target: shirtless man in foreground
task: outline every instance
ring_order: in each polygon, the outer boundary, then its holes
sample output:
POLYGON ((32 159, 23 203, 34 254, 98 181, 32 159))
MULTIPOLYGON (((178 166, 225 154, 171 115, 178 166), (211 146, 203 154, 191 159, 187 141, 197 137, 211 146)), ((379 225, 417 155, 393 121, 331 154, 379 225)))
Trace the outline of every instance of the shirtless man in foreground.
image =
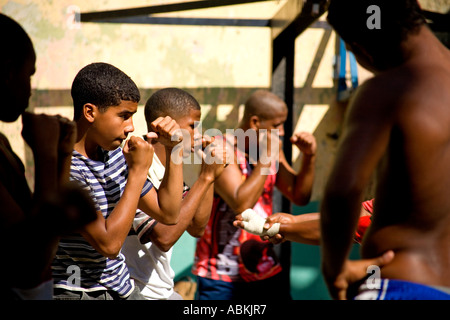
POLYGON ((363 191, 375 169, 378 181, 372 224, 366 234, 361 248, 362 258, 367 259, 385 254, 381 267, 381 281, 378 286, 363 284, 356 299, 450 299, 450 198, 449 194, 450 178, 450 53, 431 32, 420 13, 420 9, 415 0, 378 1, 354 0, 332 0, 329 9, 328 20, 356 57, 360 64, 374 73, 375 77, 361 85, 350 104, 342 138, 325 192, 321 210, 322 271, 333 299, 346 299, 348 288, 364 276, 365 269, 355 273, 354 262, 347 260, 359 214, 363 191))

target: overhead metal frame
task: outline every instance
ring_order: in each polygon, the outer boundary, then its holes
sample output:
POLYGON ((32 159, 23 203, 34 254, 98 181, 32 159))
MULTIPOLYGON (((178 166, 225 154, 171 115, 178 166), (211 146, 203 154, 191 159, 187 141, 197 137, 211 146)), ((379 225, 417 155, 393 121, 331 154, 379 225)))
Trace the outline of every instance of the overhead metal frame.
POLYGON ((221 0, 204 0, 202 1, 195 1, 174 3, 165 5, 158 5, 134 8, 113 10, 112 10, 82 13, 80 14, 81 22, 99 22, 99 20, 119 18, 126 18, 153 14, 174 12, 209 8, 227 6, 231 5, 252 3, 265 1, 263 0, 229 0, 225 1, 221 0))

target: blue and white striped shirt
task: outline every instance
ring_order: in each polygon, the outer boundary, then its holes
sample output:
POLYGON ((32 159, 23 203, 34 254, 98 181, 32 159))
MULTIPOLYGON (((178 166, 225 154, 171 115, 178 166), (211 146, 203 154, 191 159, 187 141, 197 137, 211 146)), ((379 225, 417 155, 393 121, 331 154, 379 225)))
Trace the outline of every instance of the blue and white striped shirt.
MULTIPOLYGON (((121 253, 114 259, 110 259, 102 255, 93 248, 86 239, 79 234, 74 234, 61 238, 52 267, 55 287, 69 290, 82 291, 112 290, 117 292, 121 298, 125 298, 133 291, 134 285, 130 278, 123 254, 121 253)), ((128 169, 121 147, 113 151, 104 151, 104 161, 94 161, 73 150, 70 179, 79 182, 82 187, 89 192, 95 204, 97 211, 101 211, 105 219, 110 215, 123 193, 127 181, 128 169)), ((147 180, 142 190, 141 197, 145 195, 152 187, 151 181, 147 180)))

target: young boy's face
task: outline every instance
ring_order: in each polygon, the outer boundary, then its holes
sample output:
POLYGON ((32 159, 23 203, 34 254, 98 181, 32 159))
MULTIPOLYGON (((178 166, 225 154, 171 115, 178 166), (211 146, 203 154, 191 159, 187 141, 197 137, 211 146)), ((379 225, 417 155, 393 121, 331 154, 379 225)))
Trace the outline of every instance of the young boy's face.
POLYGON ((196 125, 200 122, 201 114, 201 110, 190 109, 188 114, 179 118, 178 118, 174 120, 179 124, 180 128, 188 131, 191 137, 191 143, 190 148, 193 149, 194 147, 194 135, 199 133, 198 128, 194 125, 196 125))
POLYGON ((93 125, 93 129, 95 130, 97 144, 105 150, 111 151, 114 150, 121 145, 123 141, 127 138, 128 134, 134 131, 134 127, 132 117, 136 112, 138 107, 138 103, 130 101, 123 101, 117 106, 111 106, 103 112, 97 111, 93 125))

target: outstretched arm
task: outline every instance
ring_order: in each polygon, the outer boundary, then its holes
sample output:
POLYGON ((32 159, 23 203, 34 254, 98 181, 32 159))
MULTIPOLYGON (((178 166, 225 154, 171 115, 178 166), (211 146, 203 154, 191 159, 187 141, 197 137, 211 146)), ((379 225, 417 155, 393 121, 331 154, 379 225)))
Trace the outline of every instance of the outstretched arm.
MULTIPOLYGON (((274 224, 278 223, 279 225, 278 233, 271 235, 261 235, 262 240, 268 240, 275 244, 281 243, 285 241, 292 241, 305 244, 318 245, 320 244, 320 213, 308 213, 299 215, 295 215, 284 213, 276 213, 266 218, 264 225, 263 230, 268 231, 274 224)), ((236 219, 233 223, 234 226, 246 229, 244 221, 246 220, 241 215, 237 215, 236 219)))
MULTIPOLYGON (((320 245, 320 212, 315 212, 313 213, 307 213, 298 215, 294 215, 285 213, 275 213, 267 218, 264 225, 264 230, 270 230, 275 223, 279 223, 279 229, 278 233, 272 236, 267 235, 263 235, 261 239, 270 241, 275 244, 281 243, 285 241, 291 241, 305 244, 316 245, 320 245)), ((243 219, 242 215, 238 215, 233 223, 237 227, 245 229, 244 219, 243 219)), ((361 206, 360 217, 370 216, 372 213, 367 211, 364 206, 361 206)), ((365 223, 360 227, 365 227, 360 234, 358 233, 359 238, 363 238, 363 230, 365 230, 367 221, 359 221, 365 223)), ((356 237, 354 242, 357 242, 356 237)))

